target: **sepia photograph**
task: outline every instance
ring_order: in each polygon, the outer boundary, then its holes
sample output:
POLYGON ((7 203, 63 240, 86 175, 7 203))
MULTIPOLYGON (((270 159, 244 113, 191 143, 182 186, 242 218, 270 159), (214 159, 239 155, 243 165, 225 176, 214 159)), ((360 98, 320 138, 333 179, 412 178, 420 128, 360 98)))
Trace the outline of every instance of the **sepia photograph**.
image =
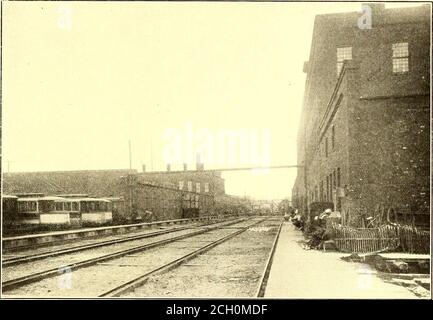
POLYGON ((368 299, 431 300, 431 57, 432 3, 426 2, 191 1, 1 1, 1 300, 132 300, 166 299, 165 316, 266 315, 272 306, 267 300, 332 299, 368 299), (193 304, 193 299, 226 299, 224 304, 203 307, 193 304), (236 299, 251 299, 245 304, 232 304, 236 299))

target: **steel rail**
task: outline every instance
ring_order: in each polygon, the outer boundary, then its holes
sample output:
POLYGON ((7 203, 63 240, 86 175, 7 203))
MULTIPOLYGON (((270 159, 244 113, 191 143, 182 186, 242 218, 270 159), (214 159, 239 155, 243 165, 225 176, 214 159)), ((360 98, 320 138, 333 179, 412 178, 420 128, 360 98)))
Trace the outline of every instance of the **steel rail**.
MULTIPOLYGON (((92 249, 115 244, 147 238, 154 237, 160 235, 167 234, 183 230, 197 228, 190 226, 184 226, 180 227, 177 227, 165 230, 162 230, 144 234, 134 235, 122 238, 102 241, 96 243, 80 245, 62 249, 48 251, 40 253, 10 258, 4 259, 2 262, 2 268, 7 267, 19 264, 38 260, 50 257, 92 249)), ((208 225, 215 224, 222 221, 218 221, 213 223, 207 224, 208 225)))
POLYGON ((272 248, 269 254, 264 271, 261 276, 258 289, 256 292, 255 297, 259 298, 264 296, 269 275, 272 264, 273 259, 278 241, 284 221, 285 220, 282 220, 278 228, 278 230, 273 243, 272 248))
MULTIPOLYGON (((36 282, 48 278, 60 275, 62 270, 75 270, 109 260, 121 257, 130 254, 143 251, 179 240, 209 232, 219 228, 221 226, 203 226, 203 230, 201 230, 167 239, 165 239, 123 250, 93 258, 77 262, 72 264, 61 266, 24 276, 9 280, 2 283, 2 290, 3 292, 12 290, 27 284, 36 282)), ((246 220, 243 218, 238 220, 229 222, 222 225, 223 227, 244 221, 246 220)))
POLYGON ((98 296, 99 297, 117 297, 138 287, 145 283, 148 279, 151 276, 169 271, 205 252, 222 243, 231 239, 240 234, 244 232, 253 226, 258 224, 268 219, 269 218, 265 218, 240 229, 222 238, 216 240, 211 243, 204 246, 192 252, 154 269, 147 273, 127 282, 120 285, 98 296))
POLYGON ((102 236, 123 234, 154 226, 160 226, 164 225, 190 223, 205 221, 219 220, 219 218, 214 218, 211 216, 204 216, 204 217, 184 219, 178 219, 148 222, 124 225, 118 225, 114 226, 79 229, 48 233, 40 233, 28 235, 5 237, 2 240, 4 253, 10 253, 28 249, 37 248, 45 246, 51 246, 63 243, 86 239, 94 239, 102 236), (80 235, 78 237, 69 239, 54 239, 53 241, 37 243, 38 242, 25 245, 21 245, 16 247, 5 247, 5 242, 16 241, 22 239, 33 239, 42 238, 48 236, 56 237, 66 236, 72 234, 80 235), (93 235, 87 236, 82 236, 87 233, 94 233, 93 235), (126 232, 117 232, 123 228, 126 232), (108 233, 106 231, 113 231, 114 232, 108 233))

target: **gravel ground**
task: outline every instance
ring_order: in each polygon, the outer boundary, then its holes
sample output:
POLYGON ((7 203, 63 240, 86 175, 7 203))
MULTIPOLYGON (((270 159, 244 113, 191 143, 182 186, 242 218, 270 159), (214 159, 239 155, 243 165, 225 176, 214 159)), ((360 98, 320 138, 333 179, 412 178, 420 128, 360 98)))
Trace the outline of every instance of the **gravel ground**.
MULTIPOLYGON (((46 270, 57 268, 84 260, 98 257, 134 247, 151 243, 195 232, 198 230, 196 229, 186 229, 152 237, 135 240, 122 243, 114 244, 92 249, 88 249, 84 251, 80 251, 73 253, 58 255, 60 256, 48 257, 43 259, 17 265, 7 266, 2 269, 2 277, 3 281, 6 281, 46 270)), ((201 227, 197 225, 192 226, 193 227, 201 227)))
MULTIPOLYGON (((115 259, 92 266, 76 270, 70 273, 42 280, 4 293, 4 297, 94 297, 119 285, 135 278, 150 271, 155 268, 167 263, 189 253, 206 244, 234 232, 233 228, 224 228, 201 235, 178 241, 156 248, 115 259)), ((36 271, 29 266, 23 272, 36 271)), ((235 226, 243 226, 248 222, 241 222, 235 226)), ((68 259, 73 259, 72 255, 68 255, 68 259)), ((90 255, 93 255, 92 250, 88 250, 90 255)), ((80 253, 80 259, 84 255, 80 253)), ((58 266, 58 262, 52 264, 58 266)), ((152 237, 152 242, 156 239, 152 237)), ((247 223, 251 224, 251 220, 247 223)))
POLYGON ((62 244, 48 245, 34 248, 20 249, 9 252, 4 252, 2 256, 5 258, 9 258, 19 256, 19 257, 28 255, 39 254, 55 250, 59 250, 71 248, 78 246, 98 243, 102 241, 107 241, 112 240, 123 239, 128 237, 148 234, 156 232, 160 230, 166 230, 179 228, 184 227, 189 227, 193 228, 213 224, 209 222, 193 222, 195 223, 183 224, 179 225, 161 226, 157 226, 149 227, 148 229, 134 230, 120 234, 112 235, 100 236, 95 238, 79 239, 75 239, 62 244))
POLYGON ((60 255, 26 263, 6 267, 2 269, 2 277, 3 281, 7 281, 16 278, 32 274, 41 271, 57 268, 84 260, 90 259, 94 258, 139 246, 174 237, 195 232, 197 230, 191 230, 189 229, 170 233, 153 237, 120 243, 73 253, 60 255))
POLYGON ((273 221, 267 221, 256 227, 252 228, 230 240, 219 245, 205 253, 189 261, 177 268, 167 273, 151 277, 144 285, 125 295, 125 297, 238 297, 254 297, 259 285, 260 278, 265 268, 267 259, 278 229, 278 224, 273 221))

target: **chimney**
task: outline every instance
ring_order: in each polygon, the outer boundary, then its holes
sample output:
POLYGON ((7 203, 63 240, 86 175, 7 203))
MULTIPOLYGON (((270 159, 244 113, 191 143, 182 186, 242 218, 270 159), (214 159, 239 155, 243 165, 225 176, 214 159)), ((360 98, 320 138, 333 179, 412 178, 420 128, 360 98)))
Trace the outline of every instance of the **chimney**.
POLYGON ((171 165, 169 164, 167 164, 167 172, 170 172, 171 170, 171 165))
POLYGON ((142 167, 142 171, 143 173, 146 172, 146 165, 143 164, 142 167))
POLYGON ((383 3, 378 3, 372 2, 374 3, 364 3, 370 6, 372 10, 372 11, 379 12, 383 12, 385 9, 385 4, 383 3))
POLYGON ((187 171, 187 163, 184 163, 183 166, 183 170, 186 171, 187 171))
POLYGON ((196 169, 197 171, 202 170, 204 169, 204 165, 201 162, 200 155, 198 152, 196 155, 196 169))
POLYGON ((309 61, 305 61, 303 67, 303 73, 308 73, 309 61))

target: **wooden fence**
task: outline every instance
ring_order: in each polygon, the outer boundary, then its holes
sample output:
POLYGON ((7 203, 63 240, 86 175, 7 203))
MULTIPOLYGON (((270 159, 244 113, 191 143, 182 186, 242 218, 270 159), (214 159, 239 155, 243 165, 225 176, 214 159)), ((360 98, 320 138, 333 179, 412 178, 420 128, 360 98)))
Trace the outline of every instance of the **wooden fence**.
POLYGON ((400 242, 400 248, 403 252, 416 253, 430 253, 430 235, 429 231, 424 230, 420 230, 412 226, 404 225, 398 225, 399 238, 400 242))
POLYGON ((382 251, 399 251, 411 253, 429 253, 430 238, 428 231, 420 230, 413 226, 394 224, 386 224, 378 227, 370 228, 354 228, 334 223, 331 226, 332 237, 335 242, 336 246, 340 251, 347 252, 351 252, 364 253, 382 251))

